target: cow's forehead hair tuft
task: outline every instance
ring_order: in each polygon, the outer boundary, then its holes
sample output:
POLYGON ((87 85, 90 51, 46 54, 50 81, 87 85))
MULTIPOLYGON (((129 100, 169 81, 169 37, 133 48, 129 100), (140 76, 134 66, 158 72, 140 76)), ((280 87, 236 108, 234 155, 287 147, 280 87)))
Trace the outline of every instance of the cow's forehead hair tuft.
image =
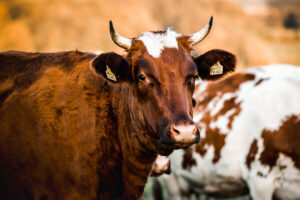
POLYGON ((139 40, 143 42, 149 54, 155 58, 157 58, 160 56, 161 52, 165 47, 174 48, 178 48, 177 38, 183 35, 176 32, 170 28, 168 28, 167 31, 153 32, 146 32, 137 38, 137 40, 139 40))

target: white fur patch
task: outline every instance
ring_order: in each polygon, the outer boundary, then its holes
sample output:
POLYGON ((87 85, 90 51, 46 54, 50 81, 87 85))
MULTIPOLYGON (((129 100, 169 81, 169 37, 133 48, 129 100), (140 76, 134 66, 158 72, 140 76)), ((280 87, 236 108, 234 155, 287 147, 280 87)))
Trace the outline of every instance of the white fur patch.
POLYGON ((159 57, 162 51, 165 47, 172 48, 178 48, 177 38, 181 36, 183 36, 182 35, 176 32, 169 28, 168 28, 166 32, 164 33, 160 33, 146 32, 137 38, 137 40, 139 40, 143 42, 148 52, 152 57, 157 58, 159 57))
POLYGON ((101 50, 97 50, 92 53, 95 53, 97 55, 99 55, 103 53, 101 50))

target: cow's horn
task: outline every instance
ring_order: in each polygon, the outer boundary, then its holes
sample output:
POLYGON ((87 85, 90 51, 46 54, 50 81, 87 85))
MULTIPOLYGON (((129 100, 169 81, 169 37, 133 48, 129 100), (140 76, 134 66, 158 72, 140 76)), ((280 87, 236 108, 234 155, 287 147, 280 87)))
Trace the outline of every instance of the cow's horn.
POLYGON ((212 26, 213 21, 213 17, 211 15, 209 22, 199 31, 195 33, 190 36, 190 39, 192 43, 190 44, 193 46, 195 45, 204 39, 208 34, 209 33, 212 26))
POLYGON ((112 21, 110 20, 109 22, 111 38, 112 38, 113 42, 122 48, 126 49, 126 50, 130 48, 132 39, 127 38, 120 36, 118 32, 115 31, 112 21))

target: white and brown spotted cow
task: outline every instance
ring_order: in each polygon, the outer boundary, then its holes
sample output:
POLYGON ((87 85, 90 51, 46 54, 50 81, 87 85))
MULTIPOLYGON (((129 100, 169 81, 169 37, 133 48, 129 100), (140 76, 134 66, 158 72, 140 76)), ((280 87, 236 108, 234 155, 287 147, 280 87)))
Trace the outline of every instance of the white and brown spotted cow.
POLYGON ((300 199, 300 67, 285 65, 273 65, 265 67, 250 68, 243 73, 238 73, 220 81, 212 83, 199 84, 194 94, 196 102, 194 110, 194 121, 198 122, 202 136, 202 141, 186 150, 179 150, 170 155, 173 176, 164 175, 164 179, 169 187, 169 192, 174 196, 169 199, 181 199, 180 194, 197 193, 205 193, 220 197, 233 197, 245 194, 250 190, 250 196, 255 200, 271 200, 272 196, 281 199, 300 199))

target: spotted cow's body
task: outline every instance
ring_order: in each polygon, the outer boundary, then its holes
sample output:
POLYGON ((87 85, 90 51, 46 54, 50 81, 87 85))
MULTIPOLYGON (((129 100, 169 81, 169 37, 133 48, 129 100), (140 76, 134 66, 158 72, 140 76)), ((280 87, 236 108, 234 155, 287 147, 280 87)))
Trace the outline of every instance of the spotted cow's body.
MULTIPOLYGON (((225 197, 232 197, 247 194, 249 188, 251 197, 255 200, 270 200, 274 196, 281 199, 300 199, 300 107, 300 67, 285 65, 274 65, 264 67, 250 68, 243 73, 239 73, 214 83, 207 83, 199 85, 194 93, 194 97, 197 103, 194 109, 194 119, 200 127, 202 139, 201 143, 194 145, 189 149, 176 151, 170 156, 172 169, 175 177, 165 177, 166 184, 170 184, 176 180, 182 194, 192 192, 201 193, 203 192, 214 196, 225 197)), ((177 191, 170 189, 174 196, 180 196, 177 191)))

